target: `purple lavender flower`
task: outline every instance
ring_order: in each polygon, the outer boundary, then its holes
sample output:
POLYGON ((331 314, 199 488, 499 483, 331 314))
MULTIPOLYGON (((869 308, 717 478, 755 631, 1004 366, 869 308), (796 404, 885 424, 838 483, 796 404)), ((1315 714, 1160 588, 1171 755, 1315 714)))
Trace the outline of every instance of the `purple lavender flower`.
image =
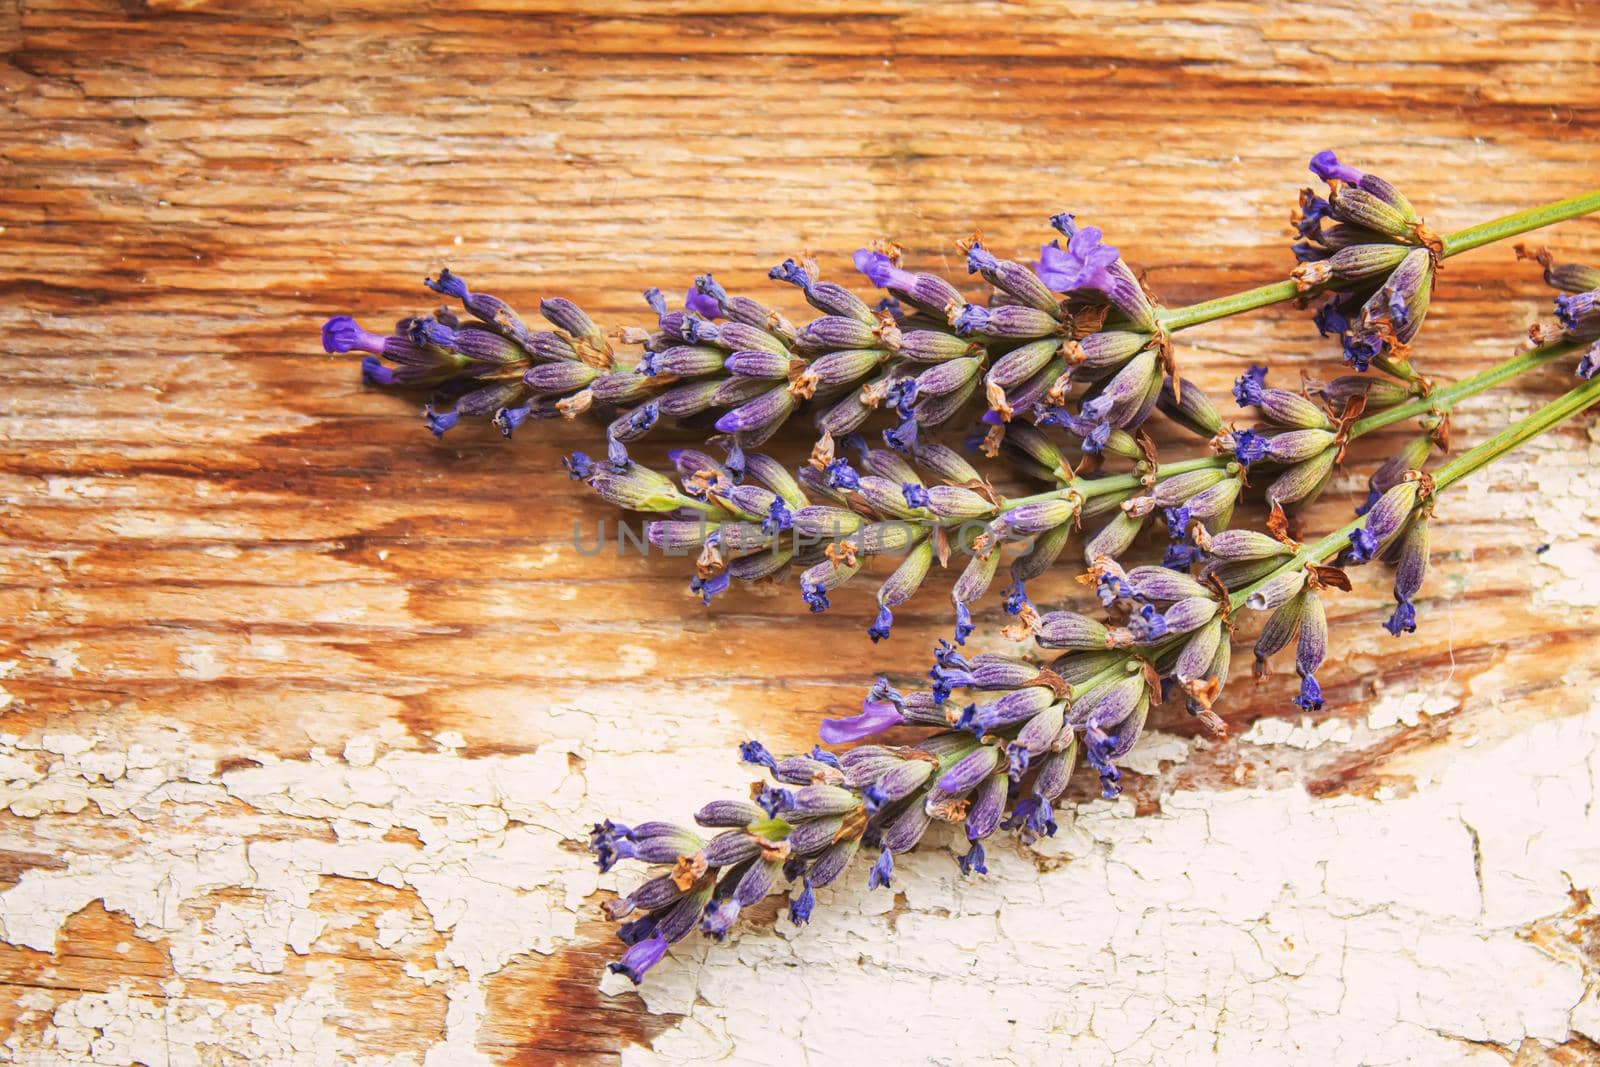
POLYGON ((853 258, 855 268, 867 277, 872 284, 880 288, 911 292, 916 288, 916 279, 912 273, 902 270, 890 256, 880 251, 865 248, 855 251, 853 258))
POLYGON ((1399 545, 1394 587, 1395 611, 1383 625, 1393 636, 1416 631, 1415 606, 1412 599, 1420 590, 1426 573, 1429 549, 1428 518, 1424 515, 1418 517, 1409 527, 1399 545))
POLYGON ((1359 183, 1365 175, 1357 169, 1341 163, 1333 150, 1324 150, 1315 154, 1310 161, 1309 168, 1319 178, 1325 181, 1338 181, 1359 183))
POLYGON ((1096 227, 1082 227, 1070 235, 1065 249, 1057 239, 1041 247, 1037 273, 1044 283, 1058 292, 1085 290, 1105 293, 1114 285, 1109 270, 1117 261, 1120 254, 1117 249, 1103 243, 1102 231, 1096 227))
POLYGON ((1293 703, 1307 711, 1320 711, 1323 706, 1323 695, 1314 674, 1325 658, 1327 647, 1327 626, 1326 615, 1320 597, 1308 592, 1304 597, 1300 616, 1298 644, 1296 656, 1296 669, 1301 679, 1301 688, 1293 703))

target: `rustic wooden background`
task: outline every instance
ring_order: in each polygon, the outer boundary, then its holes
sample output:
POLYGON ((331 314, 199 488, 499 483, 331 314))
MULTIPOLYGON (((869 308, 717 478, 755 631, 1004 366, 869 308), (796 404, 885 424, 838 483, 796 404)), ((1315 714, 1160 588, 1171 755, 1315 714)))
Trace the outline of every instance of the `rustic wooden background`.
MULTIPOLYGON (((433 303, 418 282, 443 264, 531 311, 540 295, 571 295, 606 322, 637 322, 645 285, 679 291, 697 270, 794 307, 763 275, 782 256, 808 249, 842 279, 851 248, 891 235, 917 264, 959 270, 953 241, 979 227, 999 251, 1026 254, 1063 208, 1101 225, 1168 303, 1189 302, 1283 274, 1287 216, 1312 151, 1330 146, 1399 183, 1444 231, 1600 182, 1600 30, 1590 3, 1040 4, 742 0, 293 4, 196 0, 5 0, 0 5, 0 381, 0 780, 0 1059, 22 1062, 548 1062, 772 1054, 760 980, 694 988, 696 949, 661 980, 687 996, 664 1006, 599 981, 612 949, 576 833, 597 815, 686 814, 710 787, 740 788, 732 745, 755 732, 778 746, 807 744, 819 714, 849 706, 875 672, 914 676, 949 620, 940 596, 915 601, 887 646, 865 642, 870 587, 838 596, 833 614, 807 617, 797 598, 736 594, 702 611, 676 561, 583 559, 569 548, 573 524, 611 516, 558 469, 563 449, 598 445, 596 424, 532 425, 509 445, 482 428, 431 441, 408 401, 362 388, 354 362, 319 352, 318 323, 341 311, 378 325, 433 303)), ((1593 431, 1574 426, 1552 448, 1444 504, 1421 634, 1393 643, 1376 628, 1388 596, 1376 573, 1331 608, 1344 652, 1329 667, 1330 715, 1319 724, 1288 715, 1289 681, 1236 685, 1226 708, 1237 739, 1211 747, 1165 719, 1162 773, 1134 778, 1126 833, 1155 833, 1172 790, 1203 799, 1267 787, 1316 807, 1411 796, 1469 752, 1554 723, 1590 723, 1599 557, 1593 431)), ((1438 377, 1460 376, 1504 355, 1548 305, 1535 274, 1493 247, 1448 263, 1416 358, 1438 377)), ((1218 396, 1249 359, 1326 371, 1334 355, 1292 308, 1185 334, 1181 358, 1218 396)), ((1569 876, 1541 934, 1502 924, 1595 987, 1592 848, 1541 860, 1569 876)), ((1600 1052, 1592 1022, 1448 1035, 1461 1055, 1586 1058, 1600 1052)), ((1473 441, 1565 386, 1554 370, 1458 417, 1456 440, 1473 441)), ((1395 437, 1364 450, 1313 522, 1343 521, 1363 470, 1395 437)), ((1573 258, 1600 259, 1600 224, 1581 221, 1542 238, 1573 258)), ((949 1055, 917 1025, 885 1062, 949 1055)), ((796 1054, 836 1055, 828 1017, 812 1016, 796 1054)), ((836 972, 798 937, 789 983, 836 972)), ((835 964, 893 936, 893 916, 868 923, 835 964)), ((1052 873, 1004 847, 990 864, 1047 883, 1052 873)), ((1506 811, 1515 839, 1558 817, 1532 806, 1506 811)), ((757 932, 722 950, 737 959, 784 944, 757 932)), ((1570 774, 1527 768, 1594 800, 1580 761, 1570 774)), ((1206 1022, 1200 1049, 1225 1049, 1236 1019, 1206 1022)), ((1372 1058, 1429 1056, 1398 1035, 1372 1058)), ((1537 966, 1485 972, 1521 989, 1537 966)), ((1129 1063, 1161 1055, 1135 1040, 1119 1050, 1129 1063)), ((1297 1008, 1257 1031, 1294 1033, 1297 1008)), ((1026 1034, 1001 1057, 1028 1062, 1026 1034)))

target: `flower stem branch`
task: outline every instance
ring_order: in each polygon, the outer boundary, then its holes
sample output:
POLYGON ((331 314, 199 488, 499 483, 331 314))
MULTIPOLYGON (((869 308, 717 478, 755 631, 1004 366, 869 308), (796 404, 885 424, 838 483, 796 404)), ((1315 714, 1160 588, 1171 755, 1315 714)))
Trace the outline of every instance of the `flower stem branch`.
MULTIPOLYGON (((1588 408, 1600 402, 1600 377, 1574 389, 1520 421, 1451 460, 1433 474, 1433 493, 1438 493, 1513 450, 1588 408)), ((1361 516, 1313 543, 1303 546, 1278 569, 1230 595, 1230 609, 1236 611, 1246 606, 1253 592, 1279 576, 1307 564, 1326 560, 1349 544, 1351 534, 1366 523, 1366 516, 1361 516)))
MULTIPOLYGON (((1443 257, 1447 258, 1491 243, 1600 210, 1600 191, 1593 191, 1563 201, 1528 209, 1470 227, 1443 237, 1443 257)), ((1320 289, 1300 290, 1293 281, 1285 280, 1207 301, 1160 311, 1157 318, 1169 332, 1183 329, 1317 293, 1320 289)))

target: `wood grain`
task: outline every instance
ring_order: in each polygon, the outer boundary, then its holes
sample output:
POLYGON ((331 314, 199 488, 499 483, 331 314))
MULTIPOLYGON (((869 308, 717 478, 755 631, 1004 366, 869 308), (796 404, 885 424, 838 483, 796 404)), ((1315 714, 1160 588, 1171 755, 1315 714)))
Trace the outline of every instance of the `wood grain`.
MULTIPOLYGON (((1068 208, 1101 225, 1168 303, 1189 302, 1280 276, 1288 265, 1284 224, 1310 152, 1332 145, 1404 187, 1441 231, 1594 186, 1600 121, 1600 26, 1589 3, 1435 4, 981 4, 717 2, 326 4, 9 0, 0 9, 0 325, 0 616, 7 737, 93 736, 101 750, 143 745, 196 760, 181 777, 196 791, 371 734, 392 750, 426 752, 454 732, 464 774, 583 732, 596 715, 670 752, 680 729, 727 747, 757 730, 777 744, 807 744, 819 713, 845 707, 876 672, 912 677, 948 619, 937 595, 913 602, 888 646, 867 645, 868 589, 847 590, 828 616, 807 617, 796 599, 737 592, 705 613, 675 561, 580 557, 569 548, 573 525, 612 517, 559 470, 561 453, 600 441, 596 424, 532 426, 509 445, 482 428, 431 441, 408 401, 362 388, 352 361, 321 354, 316 329, 333 312, 382 322, 432 304, 417 282, 444 264, 520 306, 566 294, 607 322, 638 322, 646 285, 678 290, 701 269, 797 312, 763 275, 782 256, 808 249, 842 279, 855 246, 891 235, 917 264, 959 274, 954 241, 976 229, 1010 255, 1036 247, 1050 213, 1068 208)), ((44 1042, 49 1011, 69 996, 119 989, 174 1010, 183 997, 274 1007, 334 973, 330 1027, 368 1054, 421 1057, 446 1031, 446 987, 415 979, 443 948, 438 931, 384 948, 375 922, 439 924, 413 891, 350 875, 327 876, 305 907, 346 920, 273 969, 222 956, 203 967, 99 902, 62 924, 52 952, 0 945, 0 1015, 17 1051, 44 1042)), ((1523 505, 1533 468, 1486 476, 1494 491, 1443 507, 1429 625, 1407 642, 1376 641, 1372 619, 1388 596, 1374 575, 1330 611, 1346 642, 1327 679, 1334 716, 1360 722, 1374 693, 1439 682, 1511 699, 1472 727, 1495 736, 1585 707, 1590 615, 1542 608, 1527 597, 1539 534, 1523 505)), ((608 1061, 672 1021, 595 990, 607 933, 588 911, 557 950, 525 948, 489 972, 475 1046, 495 1062, 608 1061)), ((113 856, 162 836, 334 841, 336 816, 267 811, 229 796, 203 812, 180 799, 134 817, 105 806, 0 813, 0 872, 9 886, 74 854, 113 856)), ((1472 706, 1335 751, 1213 749, 1132 789, 1146 811, 1170 788, 1305 783, 1318 795, 1408 787, 1417 753, 1450 746, 1472 706)), ((1547 306, 1538 277, 1493 247, 1448 263, 1416 357, 1437 377, 1458 377, 1501 357, 1547 306)), ((1248 360, 1271 358, 1284 378, 1332 364, 1301 312, 1282 308, 1193 331, 1179 350, 1190 375, 1220 393, 1248 360)), ((1226 714, 1238 730, 1285 707, 1286 680, 1253 689, 1239 680, 1226 714)), ((1363 446, 1310 525, 1342 521, 1365 468, 1399 438, 1363 446)), ((181 904, 204 931, 224 906, 259 907, 259 892, 221 887, 181 904)), ((1577 222, 1546 236, 1566 257, 1600 259, 1600 227, 1577 222)), ((1505 423, 1506 403, 1473 403, 1456 420, 1457 441, 1474 441, 1505 423)), ((1519 410, 1564 388, 1554 369, 1518 386, 1519 410)), ((1044 593, 1072 595, 1064 573, 1044 593)))

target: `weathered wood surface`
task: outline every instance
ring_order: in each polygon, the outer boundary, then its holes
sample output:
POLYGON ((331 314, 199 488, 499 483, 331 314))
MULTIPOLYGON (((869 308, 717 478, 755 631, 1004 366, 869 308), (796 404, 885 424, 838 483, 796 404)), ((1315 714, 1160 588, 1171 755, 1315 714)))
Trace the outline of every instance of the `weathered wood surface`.
MULTIPOLYGON (((381 322, 432 302, 416 283, 443 263, 521 305, 565 293, 610 321, 637 321, 637 291, 714 267, 729 287, 770 289, 764 268, 804 248, 842 277, 850 248, 889 234, 918 262, 958 270, 952 241, 979 226, 998 250, 1025 253, 1063 207, 1101 224, 1168 302, 1196 300, 1282 274, 1285 217, 1311 151, 1334 145, 1399 183, 1444 230, 1596 184, 1600 38, 1592 4, 1218 4, 607 3, 314 4, 10 0, 1 10, 0 275, 5 419, 0 425, 0 789, 0 1060, 34 1063, 586 1062, 611 1059, 1112 1061, 1581 1062, 1600 1054, 1594 891, 1600 883, 1600 723, 1592 638, 1600 596, 1600 439, 1584 425, 1444 502, 1420 634, 1394 642, 1376 627, 1388 596, 1374 573, 1336 603, 1330 713, 1314 722, 1285 713, 1289 681, 1235 682, 1223 745, 1162 719, 1124 803, 1094 803, 1037 857, 999 845, 985 884, 961 885, 942 850, 904 862, 897 898, 840 887, 804 934, 747 931, 712 953, 691 942, 638 994, 600 977, 613 948, 594 906, 608 888, 575 843, 596 816, 678 815, 745 780, 732 746, 752 733, 797 746, 879 672, 912 677, 948 618, 936 595, 914 602, 888 646, 864 641, 868 590, 845 592, 829 616, 807 617, 795 598, 736 594, 703 612, 674 561, 579 557, 571 527, 610 515, 559 471, 562 449, 597 444, 596 425, 531 426, 511 446, 484 430, 432 442, 405 401, 362 389, 352 362, 319 353, 319 320, 345 309, 381 322)), ((1459 376, 1500 357, 1547 305, 1534 274, 1497 247, 1449 263, 1417 356, 1436 376, 1459 376)), ((1250 358, 1325 371, 1333 355, 1287 307, 1194 331, 1180 350, 1194 377, 1220 391, 1250 358)), ((1554 369, 1460 414, 1456 440, 1475 440, 1564 386, 1554 369)), ((1388 439, 1361 451, 1312 524, 1340 522, 1388 439)), ((1600 227, 1589 221, 1542 238, 1575 258, 1600 259, 1600 227)))

